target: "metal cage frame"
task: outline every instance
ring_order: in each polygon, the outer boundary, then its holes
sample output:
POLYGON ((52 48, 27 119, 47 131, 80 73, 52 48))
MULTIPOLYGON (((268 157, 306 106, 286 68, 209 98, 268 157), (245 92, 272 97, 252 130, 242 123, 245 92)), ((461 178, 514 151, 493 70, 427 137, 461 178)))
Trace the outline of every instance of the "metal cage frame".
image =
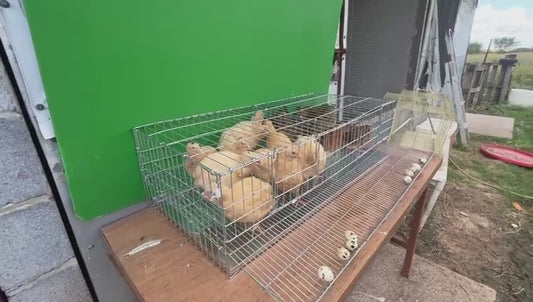
MULTIPOLYGON (((390 132, 395 101, 349 96, 336 96, 320 94, 308 94, 286 99, 148 124, 134 129, 134 134, 139 163, 147 196, 158 209, 175 225, 184 231, 206 255, 231 276, 293 230, 301 223, 312 216, 321 203, 330 201, 332 196, 322 197, 320 191, 335 183, 348 185, 346 179, 356 179, 385 158, 386 154, 376 151, 379 145, 386 141, 390 132), (327 158, 321 170, 290 189, 280 190, 281 185, 296 174, 289 174, 282 177, 269 176, 268 181, 249 180, 260 183, 260 188, 250 189, 255 193, 270 190, 272 197, 271 208, 266 215, 245 223, 238 222, 243 217, 255 216, 258 207, 252 201, 252 210, 246 212, 246 197, 233 201, 235 186, 231 187, 231 204, 225 206, 220 201, 224 188, 220 186, 229 177, 231 184, 239 181, 243 184, 245 178, 235 179, 234 173, 266 161, 269 169, 279 171, 282 160, 287 153, 299 153, 308 145, 295 143, 302 136, 320 143, 312 145, 311 154, 317 154, 322 146, 327 158), (259 156, 245 152, 246 160, 242 160, 234 165, 218 165, 217 170, 201 161, 196 161, 188 153, 187 145, 192 141, 204 146, 211 146, 210 150, 220 154, 219 137, 243 121, 247 121, 259 111, 263 113, 261 124, 271 120, 274 130, 282 133, 292 141, 290 145, 273 148, 259 156), (217 187, 212 189, 204 182, 202 189, 195 187, 195 180, 187 171, 188 164, 199 170, 217 187), (241 207, 245 213, 236 219, 226 217, 236 206, 241 207)), ((246 129, 239 129, 240 139, 247 139, 246 129)))

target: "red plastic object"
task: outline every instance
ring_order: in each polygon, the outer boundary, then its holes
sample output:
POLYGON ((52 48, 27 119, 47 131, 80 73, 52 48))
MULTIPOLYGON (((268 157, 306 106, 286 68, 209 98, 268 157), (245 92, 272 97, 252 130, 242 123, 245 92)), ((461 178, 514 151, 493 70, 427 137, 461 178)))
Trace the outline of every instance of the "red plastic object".
POLYGON ((489 157, 520 166, 528 168, 533 168, 533 154, 520 149, 513 148, 508 146, 495 144, 485 144, 480 147, 480 152, 486 156, 489 157))

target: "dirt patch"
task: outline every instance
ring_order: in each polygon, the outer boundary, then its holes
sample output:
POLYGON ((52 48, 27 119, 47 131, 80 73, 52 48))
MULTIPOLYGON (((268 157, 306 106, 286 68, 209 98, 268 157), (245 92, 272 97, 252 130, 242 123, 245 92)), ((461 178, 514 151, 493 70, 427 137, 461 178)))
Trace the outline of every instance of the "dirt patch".
POLYGON ((492 188, 480 185, 470 184, 462 186, 448 182, 424 228, 421 233, 417 253, 474 280, 494 288, 498 292, 497 301, 533 301, 533 232, 525 213, 510 208, 504 196, 492 188))

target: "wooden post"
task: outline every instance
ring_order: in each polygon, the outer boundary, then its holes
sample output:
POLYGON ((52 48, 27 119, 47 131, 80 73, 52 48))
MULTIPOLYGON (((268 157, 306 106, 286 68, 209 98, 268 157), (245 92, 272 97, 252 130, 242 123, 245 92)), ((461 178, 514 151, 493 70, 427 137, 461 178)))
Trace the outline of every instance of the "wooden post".
POLYGON ((507 65, 501 65, 500 64, 501 68, 496 85, 495 86, 494 92, 492 97, 492 101, 496 103, 497 103, 500 101, 500 97, 501 93, 502 85, 504 78, 505 74, 507 71, 507 65))
POLYGON ((499 64, 492 64, 492 69, 487 85, 487 89, 484 101, 492 101, 492 96, 494 88, 496 84, 496 78, 498 71, 499 64))
POLYGON ((483 64, 483 65, 485 68, 485 75, 482 82, 480 90, 481 100, 482 101, 486 100, 485 99, 485 94, 487 90, 488 86, 487 82, 488 83, 490 75, 492 65, 490 64, 483 64))
POLYGON ((482 87, 484 83, 487 66, 482 64, 468 64, 463 75, 463 79, 462 83, 463 89, 463 94, 466 106, 472 107, 476 105, 478 100, 479 94, 481 93, 482 87))
POLYGON ((498 92, 497 97, 497 102, 500 103, 504 103, 509 90, 510 83, 512 72, 512 66, 508 65, 502 65, 502 69, 500 78, 500 82, 497 89, 498 92))
POLYGON ((477 104, 479 96, 481 92, 481 89, 486 77, 486 65, 484 65, 480 64, 476 66, 474 83, 473 86, 475 86, 471 91, 472 94, 473 92, 472 106, 474 106, 477 104))
POLYGON ((410 226, 409 236, 406 243, 406 253, 402 270, 400 274, 408 279, 411 270, 413 258, 415 253, 417 240, 423 216, 425 208, 426 199, 426 195, 428 188, 426 187, 423 193, 420 197, 415 206, 415 212, 412 220, 410 226))
POLYGON ((487 49, 485 53, 485 54, 482 64, 485 64, 486 62, 487 57, 490 51, 491 46, 493 41, 493 39, 490 39, 487 49))
POLYGON ((499 84, 499 94, 498 103, 504 103, 508 96, 510 88, 513 68, 517 62, 516 54, 507 54, 504 59, 500 59, 500 65, 502 65, 501 81, 499 84))

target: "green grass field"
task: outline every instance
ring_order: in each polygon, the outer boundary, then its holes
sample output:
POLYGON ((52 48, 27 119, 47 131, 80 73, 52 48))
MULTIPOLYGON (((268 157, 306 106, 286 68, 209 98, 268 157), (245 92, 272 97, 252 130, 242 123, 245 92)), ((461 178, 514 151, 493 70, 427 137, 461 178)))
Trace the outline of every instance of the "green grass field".
MULTIPOLYGON (((533 89, 533 52, 521 52, 517 53, 518 63, 513 73, 513 78, 511 84, 512 88, 529 89, 533 89)), ((483 62, 484 54, 473 54, 467 56, 467 62, 472 63, 478 63, 483 62)), ((487 58, 487 62, 492 63, 497 63, 499 59, 504 57, 506 54, 490 53, 487 58)))
MULTIPOLYGON (((533 170, 524 168, 487 158, 479 152, 480 145, 486 143, 495 143, 507 145, 521 149, 529 152, 533 152, 533 107, 526 108, 508 105, 490 104, 482 104, 474 108, 473 112, 477 113, 501 116, 511 117, 515 119, 515 124, 512 139, 507 139, 475 135, 472 134, 468 147, 456 146, 451 153, 454 161, 461 167, 472 175, 481 180, 498 186, 502 188, 502 192, 508 199, 508 201, 519 201, 530 209, 533 205, 533 200, 515 195, 508 191, 512 191, 527 196, 533 196, 533 170)), ((449 176, 451 181, 458 183, 462 183, 471 181, 458 171, 455 166, 450 165, 449 176)), ((533 222, 533 211, 529 215, 533 222)))
MULTIPOLYGON (((533 52, 521 52, 516 54, 519 62, 519 64, 533 64, 533 52)), ((483 59, 485 54, 483 53, 479 53, 481 54, 472 54, 468 55, 467 60, 467 62, 476 63, 482 62, 483 59)), ((488 57, 487 58, 487 62, 496 63, 497 63, 500 58, 504 58, 506 54, 493 53, 489 53, 488 57)))

